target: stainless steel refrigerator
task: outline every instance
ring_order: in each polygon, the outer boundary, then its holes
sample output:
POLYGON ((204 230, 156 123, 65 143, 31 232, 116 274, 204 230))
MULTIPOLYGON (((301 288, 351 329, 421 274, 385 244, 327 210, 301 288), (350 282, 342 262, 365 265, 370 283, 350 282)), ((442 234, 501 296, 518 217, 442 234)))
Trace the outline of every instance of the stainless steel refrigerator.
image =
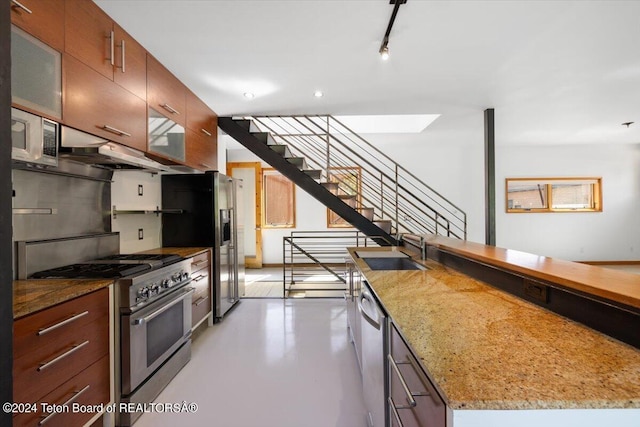
POLYGON ((214 171, 200 174, 162 175, 162 182, 162 223, 162 243, 164 247, 211 247, 213 251, 212 310, 215 321, 219 321, 239 300, 244 293, 244 230, 242 222, 242 181, 214 171))

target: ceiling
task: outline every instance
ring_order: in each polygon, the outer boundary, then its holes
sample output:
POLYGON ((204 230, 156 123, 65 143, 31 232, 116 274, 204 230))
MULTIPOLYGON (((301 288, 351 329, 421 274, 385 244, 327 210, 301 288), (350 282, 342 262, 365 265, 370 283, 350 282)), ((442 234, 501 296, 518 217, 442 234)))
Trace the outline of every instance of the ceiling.
POLYGON ((445 1, 411 0, 401 7, 390 36, 390 60, 382 62, 378 51, 393 8, 387 0, 254 0, 197 0, 94 0, 219 115, 272 114, 392 115, 397 114, 441 114, 423 133, 425 139, 472 132, 482 141, 483 110, 495 108, 497 144, 640 144, 640 1, 472 1, 445 1), (244 92, 254 92, 254 99, 244 98, 244 92), (324 97, 314 97, 315 90, 322 90, 324 97), (636 122, 627 129, 622 122, 636 122))

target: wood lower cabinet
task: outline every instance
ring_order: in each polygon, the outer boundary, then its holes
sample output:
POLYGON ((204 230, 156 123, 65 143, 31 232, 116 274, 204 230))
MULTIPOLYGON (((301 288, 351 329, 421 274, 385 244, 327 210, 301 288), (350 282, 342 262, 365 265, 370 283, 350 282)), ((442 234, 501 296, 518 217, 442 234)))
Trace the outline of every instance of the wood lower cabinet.
POLYGON ((146 104, 144 100, 134 95, 84 64, 74 57, 65 54, 63 58, 63 122, 67 125, 146 152, 147 142, 146 113, 146 104))
POLYGON ((95 416, 95 412, 85 413, 72 413, 72 404, 93 405, 110 403, 110 317, 109 288, 105 288, 17 320, 14 324, 13 398, 15 402, 36 403, 37 413, 23 413, 14 417, 13 426, 37 425, 41 423, 48 425, 82 425, 95 416), (69 406, 69 413, 51 414, 40 402, 69 406))
POLYGON ((146 50, 119 26, 91 0, 65 0, 64 5, 66 23, 65 28, 65 52, 69 54, 99 73, 142 99, 146 99, 146 50))
POLYGON ((64 0, 20 0, 18 1, 11 1, 11 22, 15 25, 57 50, 61 52, 64 48, 65 14, 64 0))
POLYGON ((206 319, 207 315, 212 311, 211 296, 211 250, 206 251, 193 257, 191 262, 192 270, 192 280, 191 284, 195 289, 192 301, 192 327, 195 328, 206 319))
POLYGON ((423 371, 416 358, 397 330, 394 324, 390 322, 390 336, 389 351, 387 359, 387 372, 389 383, 389 389, 387 399, 390 427, 446 427, 446 406, 436 390, 423 371), (412 406, 411 398, 416 403, 412 406))

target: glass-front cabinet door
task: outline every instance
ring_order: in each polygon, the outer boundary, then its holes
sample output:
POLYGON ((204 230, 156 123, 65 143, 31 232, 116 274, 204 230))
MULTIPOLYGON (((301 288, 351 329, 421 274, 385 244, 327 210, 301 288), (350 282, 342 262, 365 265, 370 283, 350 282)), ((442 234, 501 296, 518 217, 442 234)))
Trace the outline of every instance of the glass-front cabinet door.
POLYGON ((61 54, 57 51, 16 27, 12 25, 11 42, 11 80, 12 102, 15 104, 56 119, 61 119, 61 87, 62 83, 61 70, 61 54))
POLYGON ((148 126, 149 142, 148 147, 149 151, 183 162, 185 161, 185 128, 163 115, 152 108, 149 108, 148 119, 148 126))

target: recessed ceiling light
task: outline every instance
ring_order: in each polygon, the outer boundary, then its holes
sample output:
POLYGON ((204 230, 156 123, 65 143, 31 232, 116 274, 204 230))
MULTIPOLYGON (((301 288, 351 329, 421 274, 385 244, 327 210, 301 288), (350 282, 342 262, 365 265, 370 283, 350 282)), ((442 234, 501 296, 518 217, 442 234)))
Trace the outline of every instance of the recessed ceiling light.
POLYGON ((249 92, 245 92, 244 95, 244 97, 250 99, 252 99, 256 96, 253 93, 249 92))
POLYGON ((317 89, 314 93, 314 96, 318 98, 323 97, 323 95, 324 95, 322 91, 318 90, 317 89))
POLYGON ((380 50, 381 59, 386 62, 389 58, 390 54, 389 55, 389 50, 387 46, 383 46, 380 50))

